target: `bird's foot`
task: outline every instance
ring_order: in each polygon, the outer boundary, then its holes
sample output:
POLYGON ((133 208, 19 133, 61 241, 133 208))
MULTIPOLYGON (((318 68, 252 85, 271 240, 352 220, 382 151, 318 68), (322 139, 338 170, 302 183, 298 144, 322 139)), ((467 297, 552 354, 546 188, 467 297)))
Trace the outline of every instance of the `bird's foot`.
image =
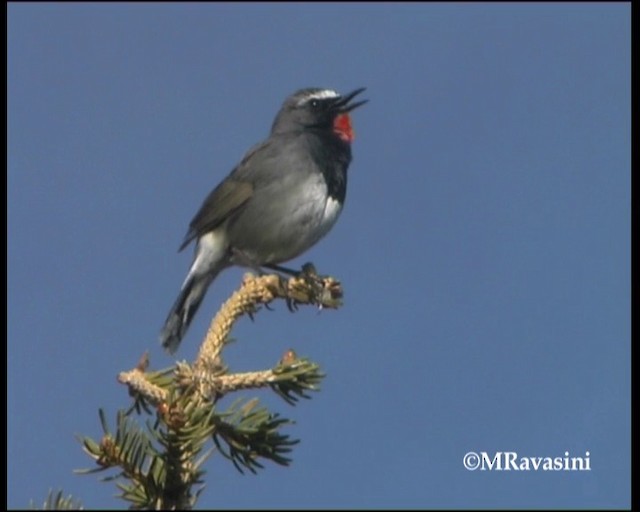
POLYGON ((320 309, 324 307, 335 308, 341 304, 342 290, 340 283, 329 276, 318 274, 314 265, 310 262, 305 263, 299 271, 271 263, 261 265, 257 263, 243 252, 232 248, 234 263, 250 268, 260 275, 265 275, 266 269, 276 272, 288 290, 289 296, 286 300, 287 306, 291 311, 297 310, 298 304, 316 303, 320 309))
POLYGON ((290 295, 286 300, 288 308, 292 311, 296 310, 299 303, 314 303, 318 305, 320 309, 327 307, 333 308, 337 307, 341 304, 342 290, 340 283, 329 276, 318 275, 315 266, 309 262, 304 264, 299 272, 294 273, 293 277, 289 282, 290 295), (299 298, 297 296, 298 292, 302 294, 299 298))

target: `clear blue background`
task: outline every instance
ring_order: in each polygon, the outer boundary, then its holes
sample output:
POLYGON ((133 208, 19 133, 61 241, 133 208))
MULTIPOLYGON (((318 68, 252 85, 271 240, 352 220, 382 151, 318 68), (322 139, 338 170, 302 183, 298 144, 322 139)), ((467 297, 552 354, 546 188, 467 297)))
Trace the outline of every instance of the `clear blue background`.
MULTIPOLYGON (((298 422, 286 432, 302 440, 290 469, 269 464, 258 476, 242 476, 218 455, 211 459, 201 507, 235 508, 352 507, 629 507, 630 490, 630 4, 204 4, 15 4, 8 5, 8 505, 19 508, 44 498, 49 487, 63 488, 91 507, 125 506, 113 499, 114 487, 70 472, 90 465, 73 434, 100 436, 97 408, 105 407, 111 419, 131 402, 116 377, 149 348, 153 369, 173 363, 158 347, 157 334, 190 264, 191 251, 176 252, 190 220, 204 198, 253 144, 264 138, 284 97, 303 86, 326 86, 345 92, 365 85, 370 103, 353 114, 356 132, 346 208, 334 231, 292 266, 309 260, 344 282, 345 306, 338 311, 303 310, 292 316, 283 305, 240 323, 226 360, 236 372, 270 367, 288 347, 321 363, 327 375, 321 392, 293 409, 264 391, 265 403, 298 422), (516 451, 522 456, 591 455, 591 472, 468 472, 461 461, 467 451, 516 451)), ((239 283, 244 270, 232 268, 215 283, 177 356, 192 360, 213 312, 239 283)))

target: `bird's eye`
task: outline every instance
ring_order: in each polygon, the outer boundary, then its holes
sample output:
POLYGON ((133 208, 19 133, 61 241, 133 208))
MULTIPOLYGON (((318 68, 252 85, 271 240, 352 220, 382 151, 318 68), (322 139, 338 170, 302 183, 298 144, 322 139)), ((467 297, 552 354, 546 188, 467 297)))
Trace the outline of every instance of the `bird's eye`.
POLYGON ((319 108, 320 104, 321 103, 317 100, 315 99, 310 101, 310 106, 315 109, 319 108))

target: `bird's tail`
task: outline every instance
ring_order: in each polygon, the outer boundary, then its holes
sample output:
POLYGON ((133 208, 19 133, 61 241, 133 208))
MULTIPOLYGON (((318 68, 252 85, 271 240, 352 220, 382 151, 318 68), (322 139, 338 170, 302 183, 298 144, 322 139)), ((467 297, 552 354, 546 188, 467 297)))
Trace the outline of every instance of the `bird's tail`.
POLYGON ((167 317, 163 328, 160 335, 160 340, 162 345, 169 353, 173 354, 177 349, 203 299, 210 284, 217 273, 201 275, 190 275, 183 285, 180 292, 167 317))

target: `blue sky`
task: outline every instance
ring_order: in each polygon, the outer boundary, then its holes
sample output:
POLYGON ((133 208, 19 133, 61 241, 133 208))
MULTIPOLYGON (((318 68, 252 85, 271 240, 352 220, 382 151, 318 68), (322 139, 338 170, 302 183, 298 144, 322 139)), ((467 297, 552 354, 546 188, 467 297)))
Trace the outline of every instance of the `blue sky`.
MULTIPOLYGON (((241 476, 218 455, 211 458, 202 508, 392 507, 413 508, 629 507, 630 491, 630 3, 515 4, 14 4, 8 7, 8 506, 23 507, 59 486, 93 508, 116 506, 114 486, 71 473, 90 464, 73 435, 100 435, 97 408, 104 407, 114 419, 116 410, 129 405, 126 390, 114 378, 149 348, 152 368, 164 368, 173 362, 158 346, 157 335, 189 266, 192 250, 176 253, 189 222, 209 190, 225 176, 250 146, 264 138, 283 99, 298 88, 318 85, 346 92, 365 85, 370 103, 354 113, 355 139, 345 209, 333 232, 292 265, 310 262, 343 281, 346 305, 339 311, 302 310, 293 316, 282 305, 239 324, 226 360, 236 372, 269 367, 290 347, 320 363, 327 374, 321 393, 293 408, 266 393, 257 393, 271 408, 297 421, 287 432, 300 439, 291 468, 269 465, 257 476, 241 476), (591 472, 467 471, 462 457, 470 451, 546 457, 590 455, 591 472)), ((213 312, 240 281, 243 269, 230 269, 216 280, 177 355, 192 360, 213 312)))

